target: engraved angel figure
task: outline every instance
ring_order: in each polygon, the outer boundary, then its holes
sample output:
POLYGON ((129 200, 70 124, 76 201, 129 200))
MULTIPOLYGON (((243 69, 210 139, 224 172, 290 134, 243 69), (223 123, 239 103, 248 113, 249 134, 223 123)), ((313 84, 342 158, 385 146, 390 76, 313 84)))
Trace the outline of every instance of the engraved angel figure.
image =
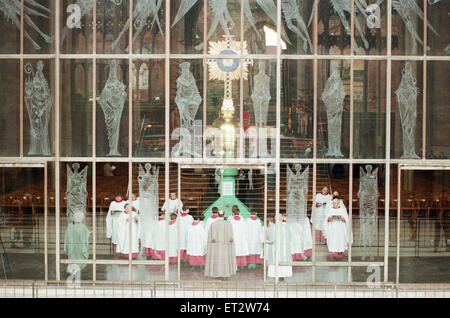
MULTIPOLYGON (((44 6, 33 0, 24 0, 24 22, 29 26, 36 32, 44 39, 46 43, 51 43, 54 41, 54 37, 48 35, 41 31, 31 18, 31 16, 35 16, 50 19, 50 17, 44 13, 39 12, 38 9, 46 12, 51 14, 53 12, 44 6)), ((0 11, 2 11, 6 17, 7 21, 11 20, 14 25, 20 30, 21 2, 18 0, 0 0, 0 11)), ((40 45, 36 42, 34 40, 26 30, 24 30, 24 37, 28 39, 32 44, 35 50, 39 50, 41 49, 40 45)))
MULTIPOLYGON (((226 35, 226 36, 231 37, 230 30, 234 28, 234 23, 229 13, 227 5, 228 5, 227 0, 210 0, 209 3, 211 7, 214 14, 214 17, 209 30, 205 41, 208 41, 211 36, 213 35, 219 24, 226 35)), ((201 50, 204 44, 203 42, 195 47, 196 50, 201 50)))
POLYGON ((346 94, 344 90, 342 81, 339 74, 338 63, 337 61, 331 61, 331 74, 326 83, 325 89, 321 97, 326 107, 328 127, 328 150, 326 156, 335 157, 343 157, 341 150, 341 128, 342 124, 343 102, 346 94))
MULTIPOLYGON (((193 140, 194 132, 194 123, 195 117, 202 99, 197 87, 195 78, 190 70, 190 62, 184 62, 179 65, 181 69, 181 75, 177 79, 177 89, 175 101, 179 110, 181 127, 189 131, 190 136, 190 140, 193 140)), ((190 155, 193 155, 192 144, 193 143, 189 142, 190 148, 190 155)), ((184 139, 184 136, 180 137, 184 139)))
MULTIPOLYGON (((372 165, 365 165, 366 171, 360 166, 360 185, 358 193, 360 212, 360 236, 361 246, 366 247, 376 246, 378 236, 377 227, 378 216, 377 213, 377 204, 379 195, 378 188, 378 175, 377 177, 378 168, 376 168, 372 171, 372 165)), ((369 250, 364 249, 365 254, 367 254, 369 250)))
MULTIPOLYGON (((29 76, 25 83, 25 101, 28 112, 30 124, 30 134, 31 140, 28 155, 42 155, 46 156, 51 154, 49 138, 49 124, 53 102, 53 98, 46 80, 43 73, 44 64, 42 60, 37 61, 37 70, 33 77, 29 76)), ((32 74, 32 67, 28 64, 25 69, 28 74, 32 74)))
POLYGON ((139 176, 138 174, 139 191, 140 231, 141 247, 152 247, 152 235, 155 224, 157 220, 159 199, 159 185, 158 181, 159 175, 159 168, 153 166, 153 170, 150 163, 145 163, 145 169, 139 164, 139 176))
POLYGON ((66 193, 67 207, 67 211, 68 223, 72 222, 76 212, 82 212, 85 218, 86 212, 86 199, 88 194, 86 189, 87 179, 88 166, 86 165, 80 172, 78 171, 80 167, 79 163, 72 163, 73 171, 68 164, 67 166, 67 188, 66 193))
MULTIPOLYGON (((270 91, 270 78, 265 72, 265 62, 260 60, 259 64, 259 70, 258 74, 254 78, 254 88, 252 92, 251 97, 253 102, 253 106, 255 118, 255 122, 257 133, 260 133, 262 129, 266 129, 268 110, 269 106, 269 102, 271 98, 270 91)), ((259 136, 259 157, 268 157, 267 146, 267 133, 263 137, 259 136)))
POLYGON ((396 93, 399 109, 403 135, 403 153, 401 158, 406 159, 420 159, 415 150, 415 133, 417 113, 417 98, 418 90, 416 86, 416 78, 413 77, 411 63, 407 62, 402 72, 402 76, 400 84, 395 93, 396 93))
MULTIPOLYGON (((120 39, 129 29, 132 22, 136 30, 133 35, 132 44, 136 39, 142 32, 146 24, 148 18, 152 15, 153 19, 151 25, 150 30, 152 29, 155 21, 163 38, 164 36, 159 19, 159 11, 162 5, 163 0, 137 0, 133 13, 133 21, 131 21, 128 19, 124 27, 112 45, 112 50, 114 51, 118 44, 120 39)), ((125 52, 129 52, 129 47, 125 48, 125 52)))
POLYGON ((313 52, 313 48, 310 36, 306 25, 300 13, 298 0, 282 0, 281 4, 287 26, 290 30, 298 35, 302 39, 303 43, 303 48, 304 52, 313 52), (294 20, 298 21, 297 22, 297 26, 294 25, 294 20))
POLYGON ((106 156, 118 156, 122 155, 118 151, 118 146, 120 123, 126 97, 125 85, 121 81, 117 79, 117 70, 118 64, 116 60, 112 60, 110 63, 110 70, 108 79, 102 92, 98 98, 98 101, 104 113, 107 130, 107 135, 109 143, 109 152, 106 156))

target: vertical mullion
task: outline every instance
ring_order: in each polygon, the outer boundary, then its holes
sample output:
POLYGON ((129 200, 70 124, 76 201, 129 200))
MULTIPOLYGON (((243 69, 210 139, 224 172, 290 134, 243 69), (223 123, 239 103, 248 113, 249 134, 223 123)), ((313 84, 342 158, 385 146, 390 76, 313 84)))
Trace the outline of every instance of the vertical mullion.
POLYGON ((267 280, 267 261, 266 263, 267 257, 267 206, 267 176, 267 164, 265 164, 264 167, 264 218, 263 237, 264 237, 263 246, 264 250, 263 255, 263 270, 264 280, 262 281, 266 282, 267 280))
MULTIPOLYGON (((128 255, 129 267, 129 280, 132 281, 132 272, 131 268, 132 262, 132 239, 133 235, 132 230, 132 224, 133 220, 132 217, 133 213, 132 208, 132 155, 133 145, 132 141, 133 135, 133 120, 132 122, 133 114, 133 93, 132 80, 133 74, 132 70, 133 60, 132 56, 133 54, 133 26, 133 0, 129 0, 128 14, 129 16, 130 26, 128 30, 129 34, 128 43, 129 50, 128 51, 128 105, 129 108, 128 116, 128 200, 130 212, 129 233, 129 251, 128 255)), ((138 69, 135 73, 140 74, 138 69)), ((139 75, 138 76, 138 81, 139 79, 139 75)))
POLYGON ((93 217, 92 221, 93 245, 92 251, 93 263, 93 281, 96 282, 96 235, 97 231, 96 222, 96 81, 97 77, 96 74, 97 70, 96 63, 97 63, 96 56, 96 1, 98 0, 93 0, 93 33, 92 39, 93 43, 92 71, 92 103, 91 107, 92 115, 92 134, 91 132, 92 140, 92 182, 92 213, 93 217))
POLYGON ((24 127, 23 118, 23 113, 24 109, 23 107, 24 99, 23 94, 24 96, 24 62, 23 58, 24 50, 24 1, 20 1, 20 52, 19 50, 20 56, 20 86, 19 109, 19 140, 20 143, 19 148, 19 156, 23 158, 23 131, 24 127))
MULTIPOLYGON (((166 0, 165 3, 165 34, 166 32, 165 39, 165 79, 164 77, 165 83, 165 202, 168 202, 169 196, 169 168, 170 170, 169 154, 170 150, 169 145, 169 136, 170 132, 169 127, 170 105, 170 83, 169 79, 170 75, 170 62, 169 58, 170 48, 170 23, 166 23, 170 20, 170 1, 166 0)), ((169 266, 168 249, 169 245, 168 220, 167 215, 168 207, 167 205, 165 213, 165 226, 166 232, 165 247, 166 251, 165 256, 165 280, 169 280, 169 266)))
POLYGON ((244 1, 240 1, 240 36, 241 40, 240 51, 240 55, 241 57, 239 61, 240 68, 239 89, 240 94, 239 97, 240 102, 239 113, 239 124, 240 122, 239 131, 239 143, 238 158, 242 159, 245 157, 244 146, 244 138, 245 132, 244 134, 243 115, 243 95, 244 91, 243 86, 243 68, 245 64, 245 60, 243 59, 244 49, 244 44, 243 46, 244 40, 244 1))
POLYGON ((203 120, 202 127, 203 127, 202 134, 202 156, 204 160, 206 157, 206 138, 205 134, 207 121, 207 90, 208 76, 206 58, 207 51, 206 49, 207 45, 206 41, 207 31, 207 18, 208 0, 203 0, 203 39, 202 43, 204 43, 203 48, 203 57, 202 61, 203 69, 203 101, 202 105, 203 109, 203 117, 202 115, 203 120))
POLYGON ((56 279, 60 280, 60 21, 59 17, 60 9, 60 1, 55 1, 55 49, 56 57, 54 62, 55 64, 55 127, 55 142, 54 140, 55 148, 55 198, 55 202, 56 242, 56 279))
POLYGON ((353 142, 354 134, 353 129, 354 131, 354 100, 353 102, 354 96, 353 97, 354 89, 354 45, 356 44, 354 34, 354 22, 355 15, 354 4, 354 0, 351 0, 351 7, 350 22, 351 26, 350 45, 350 57, 351 55, 350 64, 350 150, 349 159, 350 157, 349 172, 349 199, 348 203, 349 207, 349 226, 350 230, 347 234, 348 236, 348 240, 350 243, 348 247, 348 261, 349 265, 348 270, 348 282, 351 278, 352 248, 352 236, 353 228, 352 224, 353 218, 352 219, 353 195, 353 167, 354 153, 353 155, 354 147, 353 142))
MULTIPOLYGON (((48 179, 48 163, 46 163, 44 169, 44 199, 45 197, 44 206, 44 280, 47 281, 48 279, 48 200, 48 179)), ((59 277, 59 271, 57 271, 56 274, 57 275, 56 279, 59 280, 58 275, 59 277)), ((59 263, 57 260, 56 264, 57 270, 59 267, 59 263)), ((59 245, 56 241, 57 251, 59 250, 59 245)))
POLYGON ((423 109, 422 128, 422 160, 426 160, 426 131, 427 127, 426 122, 427 116, 426 111, 427 107, 426 103, 427 97, 427 57, 428 59, 427 52, 427 36, 428 32, 427 23, 428 25, 427 18, 427 1, 425 0, 423 2, 424 6, 423 23, 424 30, 423 31, 424 36, 423 45, 423 96, 422 94, 423 100, 422 105, 423 109))
POLYGON ((280 255, 278 245, 280 233, 279 228, 280 223, 279 219, 280 207, 280 149, 280 127, 281 111, 280 107, 281 89, 281 28, 281 0, 277 0, 277 47, 276 76, 276 167, 275 171, 276 175, 275 208, 276 217, 275 226, 276 224, 275 233, 276 231, 275 240, 275 283, 278 283, 278 278, 279 256, 280 255))
POLYGON ((386 81, 386 153, 385 176, 385 215, 384 238, 384 282, 388 282, 389 239, 390 194, 390 163, 391 141, 391 90, 392 68, 391 53, 392 19, 392 9, 391 4, 392 0, 387 0, 387 58, 386 81))
POLYGON ((396 284, 399 284, 399 273, 400 251, 400 233, 401 211, 401 177, 402 165, 398 165, 397 178, 397 234, 396 232, 397 239, 396 260, 396 284))
POLYGON ((178 215, 176 220, 177 224, 177 277, 179 282, 181 279, 181 264, 180 253, 181 255, 180 248, 180 244, 181 236, 180 238, 181 214, 181 208, 180 204, 181 196, 181 166, 182 165, 178 164, 177 175, 177 191, 178 195, 176 196, 180 199, 177 202, 178 215))

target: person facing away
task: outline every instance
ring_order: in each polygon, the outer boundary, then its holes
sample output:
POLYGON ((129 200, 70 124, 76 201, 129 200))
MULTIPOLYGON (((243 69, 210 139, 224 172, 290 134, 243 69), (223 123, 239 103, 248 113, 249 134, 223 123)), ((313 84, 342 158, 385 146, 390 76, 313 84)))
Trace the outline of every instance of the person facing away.
POLYGON ((262 224, 255 211, 250 211, 251 216, 246 220, 247 224, 247 229, 248 249, 249 253, 248 262, 249 263, 248 268, 255 268, 256 264, 263 264, 263 259, 260 257, 263 253, 263 249, 264 233, 262 224))
POLYGON ((237 269, 233 232, 232 226, 230 222, 224 219, 224 211, 219 211, 218 216, 218 220, 212 224, 208 234, 205 264, 205 276, 227 279, 236 273, 237 269))
POLYGON ((230 220, 232 226, 233 232, 233 236, 235 240, 234 244, 235 246, 235 251, 237 262, 237 266, 242 268, 246 267, 248 263, 247 259, 249 255, 247 231, 247 224, 246 220, 239 215, 240 211, 238 207, 235 204, 232 208, 232 216, 230 220))
POLYGON ((130 206, 127 202, 124 206, 124 211, 120 214, 119 221, 119 240, 116 251, 119 256, 128 259, 130 253, 133 259, 137 258, 139 251, 138 224, 138 215, 135 208, 130 206))
POLYGON ((111 238, 112 243, 114 248, 114 252, 116 251, 117 245, 119 241, 119 221, 121 213, 124 211, 124 207, 126 202, 123 200, 121 195, 117 193, 115 196, 115 200, 111 202, 108 211, 106 218, 106 234, 107 238, 111 238))
POLYGON ((191 268, 197 267, 205 265, 205 261, 206 247, 207 240, 204 222, 204 215, 200 214, 201 215, 196 216, 194 221, 187 227, 186 242, 187 240, 186 257, 191 268))
POLYGON ((160 260, 164 260, 165 258, 166 231, 165 213, 161 211, 158 218, 157 223, 154 230, 153 237, 153 247, 152 252, 151 250, 149 254, 152 256, 153 259, 160 260))
POLYGON ((211 217, 207 219, 205 226, 206 237, 208 237, 208 234, 211 224, 218 220, 220 218, 218 217, 219 209, 216 207, 212 207, 212 215, 211 217))
POLYGON ((169 230, 169 252, 168 250, 169 258, 169 263, 177 263, 178 257, 178 226, 176 222, 177 218, 177 214, 173 213, 171 215, 170 213, 169 230))
POLYGON ((183 212, 179 215, 179 219, 180 225, 179 224, 180 236, 180 260, 183 261, 188 261, 187 256, 186 258, 187 240, 187 230, 190 225, 194 222, 194 218, 189 214, 189 208, 185 209, 187 210, 181 211, 183 212))

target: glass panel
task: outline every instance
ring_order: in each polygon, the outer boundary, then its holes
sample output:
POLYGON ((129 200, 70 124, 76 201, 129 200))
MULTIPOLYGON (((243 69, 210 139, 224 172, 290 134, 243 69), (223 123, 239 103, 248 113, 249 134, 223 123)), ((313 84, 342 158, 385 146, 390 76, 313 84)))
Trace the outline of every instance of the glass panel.
POLYGON ((243 128, 245 136, 245 158, 265 158, 269 157, 274 158, 276 150, 276 62, 273 60, 253 60, 253 65, 250 69, 249 81, 243 81, 243 128))
POLYGON ((128 103, 128 66, 128 61, 124 60, 98 60, 97 65, 97 97, 96 120, 96 150, 97 156, 128 156, 128 118, 129 114, 128 103))
POLYGON ((2 84, 0 87, 0 98, 3 102, 4 106, 0 108, 0 156, 19 156, 20 148, 20 95, 20 65, 19 60, 0 60, 0 81, 2 84))
POLYGON ((2 14, 0 14, 0 54, 18 54, 20 49, 20 14, 21 13, 17 14, 17 8, 13 8, 16 4, 11 5, 10 4, 1 8, 2 14))
POLYGON ((320 1, 318 10, 319 14, 318 21, 318 36, 319 54, 343 54, 350 55, 350 2, 346 2, 345 4, 339 3, 335 5, 330 1, 320 1))
POLYGON ((76 3, 72 1, 64 0, 61 4, 60 12, 61 19, 60 24, 62 29, 60 33, 61 53, 66 54, 81 54, 92 53, 93 29, 93 1, 80 1, 76 3))
POLYGON ((411 4, 404 1, 393 3, 392 12, 392 55, 423 55, 423 33, 424 25, 420 16, 423 16, 423 4, 425 0, 413 0, 411 4))
MULTIPOLYGON (((60 218, 60 247, 61 259, 78 260, 85 260, 93 258, 92 244, 93 228, 92 197, 92 164, 88 163, 76 163, 69 162, 65 163, 61 163, 60 182, 61 187, 60 198, 61 209, 60 218)), ((70 275, 76 276, 79 270, 81 276, 92 276, 92 267, 85 264, 68 264, 61 267, 65 269, 64 274, 60 277, 64 278, 70 275)))
POLYGON ((165 1, 134 1, 133 22, 133 53, 149 54, 164 53, 165 43, 165 18, 165 1))
POLYGON ((385 158, 386 117, 385 113, 386 109, 386 61, 355 61, 354 66, 353 100, 354 104, 354 158, 385 158))
POLYGON ((129 33, 129 1, 97 1, 96 16, 96 30, 97 54, 120 53, 128 53, 129 33))
POLYGON ((3 278, 8 279, 24 279, 43 280, 45 274, 44 259, 44 168, 0 168, 0 173, 1 181, 0 185, 1 215, 2 232, 0 243, 0 253, 2 264, 0 271, 3 278))
POLYGON ((127 199, 128 181, 128 163, 107 162, 96 164, 96 208, 98 209, 96 217, 96 259, 119 259, 119 255, 116 252, 119 240, 120 218, 123 211, 127 199), (107 218, 109 212, 110 216, 107 218))
MULTIPOLYGON (((287 1, 281 1, 282 9, 282 19, 283 23, 281 31, 282 37, 282 49, 286 50, 285 53, 290 54, 312 54, 314 49, 313 46, 313 38, 312 34, 313 24, 314 2, 313 0, 301 1, 295 1, 289 0, 287 1)), ((275 25, 276 23, 276 12, 272 14, 275 18, 275 25)), ((272 10, 276 10, 275 6, 272 10)), ((320 11, 319 13, 319 19, 320 17, 320 11)), ((276 40, 276 34, 275 36, 275 42, 276 40)))
POLYGON ((449 217, 450 205, 448 193, 450 175, 450 171, 440 170, 436 171, 430 170, 402 171, 401 196, 401 214, 400 279, 400 283, 448 283, 450 275, 448 267, 449 257, 450 232, 449 227, 450 222, 449 217))
MULTIPOLYGON (((195 158, 202 157, 203 142, 202 138, 203 124, 203 73, 202 60, 171 60, 171 67, 171 98, 170 108, 171 154, 172 158, 195 158)), ((159 120, 165 116, 161 113, 156 122, 162 127, 161 136, 159 142, 162 147, 161 151, 164 152, 164 129, 165 125, 159 120)), ((164 105, 161 110, 164 111, 164 105)))
POLYGON ((355 8, 356 16, 354 33, 356 42, 359 49, 356 53, 356 55, 386 55, 387 29, 387 13, 386 11, 387 3, 375 0, 369 0, 367 1, 355 1, 355 8))
POLYGON ((391 115, 391 157, 395 158, 410 159, 419 159, 422 155, 423 102, 422 94, 423 80, 423 62, 402 62, 392 61, 392 75, 391 108, 393 112, 391 115))
MULTIPOLYGON (((360 267, 352 267, 351 272, 352 282, 366 282, 368 287, 376 287, 376 284, 384 281, 384 266, 380 266, 372 264, 372 265, 360 267)), ((394 296, 394 291, 390 289, 386 288, 384 291, 386 297, 390 297, 388 295, 394 296)))
POLYGON ((318 61, 318 116, 317 133, 318 137, 317 148, 317 157, 321 158, 328 157, 340 158, 342 157, 349 158, 350 136, 350 65, 349 61, 324 61, 318 61))
POLYGON ((140 157, 163 157, 165 149, 165 99, 164 95, 165 89, 164 60, 133 60, 133 70, 132 68, 133 79, 133 156, 140 157))
POLYGON ((54 64, 54 60, 24 60, 24 116, 24 129, 23 133, 24 137, 24 154, 31 156, 51 156, 54 152, 54 135, 55 125, 54 121, 55 99, 54 95, 55 89, 55 82, 54 78, 55 74, 54 64))
MULTIPOLYGON (((316 213, 313 221, 315 230, 315 260, 320 262, 329 261, 346 261, 348 258, 348 250, 354 235, 350 228, 349 201, 349 165, 345 164, 317 164, 316 181, 316 193, 314 199, 316 206, 316 213), (332 202, 337 198, 341 202, 332 202)), ((307 206, 312 206, 313 202, 311 193, 311 201, 307 206)))
MULTIPOLYGON (((103 281, 124 281, 130 279, 129 272, 129 264, 116 264, 102 265, 96 264, 96 280, 103 281)), ((120 287, 112 285, 112 286, 103 290, 104 293, 100 292, 98 294, 112 297, 114 294, 115 287, 117 290, 116 294, 123 292, 123 286, 119 285, 120 287)))
POLYGON ((353 165, 353 192, 353 215, 352 224, 354 236, 352 248, 352 261, 383 261, 384 257, 384 250, 385 202, 385 165, 378 165, 370 164, 368 165, 353 165))
MULTIPOLYGON (((313 99, 314 95, 313 80, 313 61, 306 61, 284 60, 282 65, 283 69, 281 104, 281 146, 281 157, 286 158, 312 158, 313 154, 313 99)), ((275 127, 276 111, 275 98, 274 101, 274 107, 270 117, 274 122, 275 127)), ((276 94, 276 87, 274 87, 274 94, 276 94)), ((276 76, 274 76, 274 81, 276 80, 276 76)))
POLYGON ((446 84, 449 80, 449 62, 440 62, 435 61, 431 62, 427 62, 427 141, 427 153, 426 157, 430 159, 446 159, 450 158, 450 138, 447 137, 450 135, 450 123, 448 119, 448 102, 450 99, 450 94, 446 84))
POLYGON ((60 91, 61 100, 60 102, 62 106, 60 111, 61 123, 60 150, 62 156, 74 156, 79 157, 92 155, 92 63, 87 60, 61 60, 61 72, 60 91))
MULTIPOLYGON (((25 7, 24 8, 25 12, 24 21, 24 53, 29 54, 43 54, 54 53, 55 47, 54 49, 55 43, 54 39, 55 31, 54 33, 55 19, 55 0, 42 0, 33 4, 29 2, 24 2, 25 7)), ((20 24, 20 13, 17 16, 20 24)))
POLYGON ((203 0, 191 1, 176 0, 174 1, 170 1, 171 9, 171 41, 170 45, 171 49, 171 53, 186 54, 198 53, 198 51, 193 48, 201 43, 202 43, 204 30, 204 14, 203 10, 204 4, 203 0), (186 5, 194 2, 192 6, 186 5))
POLYGON ((450 55, 450 38, 449 33, 445 31, 450 28, 448 12, 450 12, 450 2, 446 1, 428 1, 427 8, 427 20, 429 24, 427 34, 427 43, 430 48, 428 54, 433 55, 450 55))
POLYGON ((350 280, 348 274, 349 268, 346 266, 321 266, 315 268, 316 273, 315 271, 316 282, 338 283, 336 282, 344 283, 351 282, 351 277, 350 275, 350 280))

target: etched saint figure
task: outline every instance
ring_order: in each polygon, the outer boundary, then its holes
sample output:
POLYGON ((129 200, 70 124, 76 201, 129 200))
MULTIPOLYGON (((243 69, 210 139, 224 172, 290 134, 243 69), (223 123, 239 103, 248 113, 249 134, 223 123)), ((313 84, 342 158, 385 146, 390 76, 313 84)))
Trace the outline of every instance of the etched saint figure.
POLYGON ((30 127, 30 147, 28 155, 42 155, 46 156, 51 155, 51 151, 49 137, 49 125, 53 103, 53 98, 46 79, 45 78, 43 72, 44 64, 42 60, 39 60, 36 67, 37 71, 31 79, 32 67, 29 63, 25 68, 25 72, 29 75, 25 83, 25 101, 29 117, 30 127))
POLYGON ((309 166, 301 173, 302 166, 299 164, 295 164, 295 173, 287 165, 287 190, 286 213, 287 224, 291 239, 290 246, 291 253, 295 259, 305 259, 311 255, 312 249, 312 239, 310 222, 307 216, 308 183, 309 179, 309 166))
MULTIPOLYGON (((416 0, 393 0, 392 5, 393 9, 397 11, 404 23, 407 31, 409 32, 412 39, 412 43, 411 54, 417 54, 417 41, 423 46, 423 42, 419 36, 416 27, 421 25, 420 23, 416 23, 417 18, 423 20, 424 14, 423 12, 416 2, 416 0)), ((432 26, 428 21, 427 24, 428 28, 436 35, 439 36, 436 30, 432 26)), ((426 48, 429 50, 429 47, 426 48)))
MULTIPOLYGON (((147 22, 147 19, 152 16, 153 18, 150 28, 151 31, 156 21, 156 23, 163 38, 164 36, 159 19, 158 14, 163 2, 162 0, 137 0, 133 13, 133 21, 128 20, 119 35, 114 41, 112 45, 112 50, 114 51, 118 44, 120 39, 129 29, 132 22, 135 29, 132 41, 133 43, 136 39, 142 32, 147 22)), ((129 47, 125 48, 125 52, 129 52, 129 47)))
MULTIPOLYGON (((54 37, 48 35, 41 31, 37 25, 33 21, 30 17, 35 16, 50 19, 50 18, 46 13, 52 14, 52 11, 34 0, 24 0, 24 23, 32 28, 36 32, 44 39, 46 43, 51 43, 54 41, 54 37), (38 8, 39 9, 45 12, 45 13, 38 12, 38 8)), ((14 25, 20 30, 21 1, 17 0, 0 0, 0 9, 4 14, 7 21, 11 20, 14 25)), ((32 44, 35 50, 40 50, 41 48, 39 44, 34 40, 26 30, 24 30, 24 37, 29 40, 32 44)))
POLYGON ((107 135, 109 143, 109 152, 106 156, 119 156, 121 155, 118 150, 118 146, 120 123, 126 97, 126 87, 117 77, 117 70, 118 64, 116 60, 112 60, 110 63, 110 69, 108 79, 102 92, 98 98, 98 101, 104 113, 107 130, 107 135))
POLYGON ((303 48, 304 52, 308 53, 309 52, 313 52, 313 48, 310 36, 306 25, 299 11, 299 5, 298 0, 282 0, 281 4, 284 15, 285 20, 288 28, 289 29, 296 34, 302 39, 303 43, 303 48), (297 26, 294 25, 294 20, 298 21, 297 22, 297 26))
MULTIPOLYGON (((189 147, 189 154, 182 153, 184 155, 193 155, 193 146, 191 141, 194 139, 194 123, 195 117, 202 99, 197 87, 195 78, 190 70, 190 62, 184 62, 179 65, 181 69, 181 75, 177 79, 177 89, 175 101, 179 110, 181 128, 189 131, 190 136, 189 147)), ((179 147, 183 152, 187 149, 179 147)), ((180 138, 184 139, 183 133, 182 133, 180 138)), ((176 157, 180 155, 178 150, 176 157)), ((182 140, 181 144, 184 144, 182 140)))
POLYGON ((73 171, 68 164, 67 166, 67 188, 66 193, 67 207, 67 211, 68 223, 72 222, 76 212, 83 212, 85 217, 86 211, 86 204, 87 194, 88 194, 86 189, 87 179, 88 166, 86 165, 80 172, 78 171, 80 167, 79 163, 72 163, 73 171))
POLYGON ((259 64, 259 70, 258 74, 254 78, 254 88, 252 92, 251 96, 253 103, 253 107, 255 118, 255 123, 258 135, 259 152, 258 152, 260 157, 268 157, 267 146, 267 132, 261 136, 262 130, 266 128, 268 111, 269 107, 269 102, 271 98, 270 91, 270 78, 265 72, 265 62, 260 60, 259 64))
POLYGON ((402 76, 400 84, 395 93, 396 93, 398 103, 403 135, 403 153, 401 157, 403 159, 420 159, 415 150, 415 133, 417 113, 417 98, 418 90, 416 84, 416 78, 413 77, 411 63, 407 62, 402 72, 402 76))
POLYGON ((150 163, 145 163, 145 169, 139 164, 139 173, 138 177, 139 189, 140 231, 141 247, 149 248, 153 248, 152 237, 158 216, 158 212, 159 194, 158 196, 159 185, 158 181, 159 175, 159 168, 153 167, 153 170, 150 163))
MULTIPOLYGON (((210 0, 209 3, 211 7, 214 14, 213 20, 212 22, 205 41, 208 41, 211 36, 213 35, 219 24, 226 36, 231 37, 230 30, 234 28, 234 23, 228 10, 228 0, 210 0)), ((196 50, 201 50, 204 44, 203 42, 195 47, 196 50)))
POLYGON ((343 102, 346 94, 345 93, 342 81, 339 74, 338 62, 334 61, 331 61, 331 74, 326 83, 325 89, 321 97, 325 105, 327 114, 328 134, 328 150, 326 156, 333 157, 343 157, 341 150, 341 128, 342 124, 343 102))
POLYGON ((372 169, 372 165, 366 165, 366 173, 362 167, 360 167, 360 185, 358 193, 360 212, 360 239, 365 255, 368 253, 367 247, 371 247, 376 246, 378 236, 377 227, 378 216, 377 213, 377 204, 379 195, 378 188, 378 175, 377 177, 378 168, 372 169))

